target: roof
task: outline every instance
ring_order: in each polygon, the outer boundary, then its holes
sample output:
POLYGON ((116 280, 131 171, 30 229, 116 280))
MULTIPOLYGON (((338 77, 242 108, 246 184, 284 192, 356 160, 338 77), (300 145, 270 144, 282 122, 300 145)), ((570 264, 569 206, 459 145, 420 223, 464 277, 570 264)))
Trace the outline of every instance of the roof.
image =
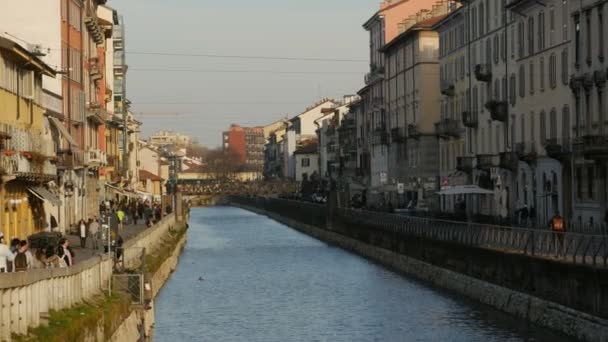
POLYGON ((441 26, 447 23, 453 19, 461 15, 462 15, 462 11, 467 7, 463 6, 454 10, 448 14, 446 15, 440 20, 435 23, 433 29, 438 30, 440 26, 441 26))
POLYGON ((142 180, 163 181, 164 179, 146 170, 139 170, 139 179, 142 180))
POLYGON ((387 50, 405 40, 405 38, 414 32, 425 31, 431 31, 435 25, 446 17, 448 15, 441 15, 421 21, 415 24, 404 32, 399 35, 394 39, 390 42, 384 45, 384 46, 378 50, 382 52, 387 51, 387 50))
POLYGON ((371 16, 362 26, 365 28, 369 27, 370 23, 377 19, 379 15, 380 15, 384 12, 392 8, 405 2, 410 1, 408 0, 389 0, 387 1, 382 1, 380 5, 380 9, 371 16))
POLYGON ((308 142, 303 145, 304 146, 299 147, 295 150, 294 155, 299 154, 316 154, 318 151, 318 143, 315 141, 308 141, 308 142))
POLYGON ((39 58, 23 47, 11 40, 7 38, 0 36, 0 49, 8 51, 19 60, 24 64, 26 64, 31 68, 37 70, 37 71, 50 77, 56 77, 56 71, 44 62, 39 58))

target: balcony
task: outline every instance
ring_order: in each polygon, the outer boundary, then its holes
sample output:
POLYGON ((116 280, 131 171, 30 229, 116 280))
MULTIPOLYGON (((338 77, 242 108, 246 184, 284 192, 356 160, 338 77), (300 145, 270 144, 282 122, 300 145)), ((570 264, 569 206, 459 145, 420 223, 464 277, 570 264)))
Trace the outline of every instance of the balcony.
POLYGON ((561 162, 563 162, 567 160, 571 157, 572 153, 572 144, 570 139, 564 138, 559 139, 557 138, 553 138, 547 140, 545 144, 545 149, 548 157, 555 159, 561 162))
POLYGON ((499 155, 499 167, 505 169, 513 171, 516 171, 518 167, 519 159, 519 158, 516 152, 501 152, 499 155))
POLYGON ((477 168, 480 169, 484 170, 488 170, 491 168, 500 166, 499 165, 499 160, 498 156, 494 155, 486 154, 480 154, 478 155, 477 156, 477 168))
POLYGON ((392 142, 399 143, 401 143, 405 141, 406 139, 404 128, 396 127, 391 129, 391 138, 392 142))
POLYGON ((516 144, 515 151, 520 160, 530 163, 537 159, 538 153, 537 154, 536 143, 534 142, 521 142, 516 144))
POLYGON ((105 154, 103 151, 95 149, 91 149, 93 150, 88 150, 84 155, 84 164, 90 166, 102 166, 106 164, 106 159, 105 154))
POLYGON ((474 71, 476 79, 479 81, 484 82, 491 82, 492 80, 492 76, 491 65, 489 64, 477 64, 475 67, 475 71, 474 71))
POLYGON ((379 67, 375 65, 371 65, 370 67, 371 71, 367 74, 366 74, 364 79, 366 85, 369 85, 381 80, 384 79, 384 67, 379 67))
POLYGON ((603 160, 608 159, 608 135, 587 135, 577 140, 575 146, 577 151, 583 154, 586 159, 595 160, 603 160))
POLYGON ((464 157, 457 157, 457 162, 456 169, 459 171, 467 173, 471 173, 473 169, 473 165, 475 157, 466 157, 462 156, 464 157))
POLYGON ((443 81, 442 81, 440 85, 440 90, 443 95, 451 97, 455 96, 455 88, 453 82, 443 81))
POLYGON ((388 145, 388 135, 385 129, 383 128, 378 128, 374 131, 374 135, 372 137, 372 142, 371 140, 372 145, 388 145))
POLYGON ((484 105, 490 112, 492 120, 503 122, 506 122, 508 118, 508 104, 506 101, 502 101, 490 100, 484 105))
POLYGON ((451 137, 458 138, 461 136, 461 129, 459 121, 452 119, 447 118, 442 120, 436 124, 436 132, 439 137, 446 139, 451 137))
POLYGON ((103 76, 96 63, 95 64, 91 64, 89 70, 89 75, 92 81, 94 82, 99 80, 103 78, 103 76))
POLYGON ((477 128, 478 126, 478 114, 477 112, 463 111, 462 114, 462 121, 464 126, 470 128, 477 128))
POLYGON ((57 169, 73 169, 82 168, 84 165, 84 159, 85 155, 83 150, 63 150, 57 152, 57 169))
POLYGON ((408 137, 410 138, 414 138, 416 139, 420 137, 421 133, 419 132, 418 125, 414 124, 409 124, 408 127, 408 137))
POLYGON ((92 38, 95 42, 96 44, 101 45, 104 43, 105 38, 102 30, 97 21, 96 17, 93 15, 87 15, 84 20, 84 23, 92 38))
POLYGON ((97 103, 90 103, 86 111, 87 119, 98 125, 104 124, 105 123, 107 118, 107 114, 106 110, 97 103))
POLYGON ((379 109, 384 108, 384 98, 379 96, 377 96, 372 98, 372 107, 379 109))

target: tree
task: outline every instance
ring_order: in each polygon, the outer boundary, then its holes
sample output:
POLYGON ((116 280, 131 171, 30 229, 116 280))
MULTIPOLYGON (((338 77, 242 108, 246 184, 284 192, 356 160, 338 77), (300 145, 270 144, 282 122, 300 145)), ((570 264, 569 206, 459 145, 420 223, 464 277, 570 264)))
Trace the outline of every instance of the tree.
POLYGON ((226 149, 215 149, 207 151, 204 169, 213 179, 220 180, 227 180, 232 179, 236 176, 235 174, 241 171, 243 167, 237 152, 230 148, 226 149))
POLYGON ((198 144, 192 144, 186 147, 186 154, 188 157, 205 159, 209 151, 206 147, 198 144))

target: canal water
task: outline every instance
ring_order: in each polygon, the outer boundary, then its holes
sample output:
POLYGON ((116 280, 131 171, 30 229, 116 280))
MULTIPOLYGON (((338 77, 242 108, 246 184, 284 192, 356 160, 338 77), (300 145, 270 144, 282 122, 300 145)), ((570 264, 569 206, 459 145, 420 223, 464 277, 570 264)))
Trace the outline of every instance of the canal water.
POLYGON ((562 337, 511 318, 511 317, 388 270, 367 260, 311 238, 265 217, 230 207, 192 209, 188 242, 176 271, 160 293, 155 306, 156 312, 155 341, 165 342, 190 341, 265 341, 349 341, 567 341, 562 337))

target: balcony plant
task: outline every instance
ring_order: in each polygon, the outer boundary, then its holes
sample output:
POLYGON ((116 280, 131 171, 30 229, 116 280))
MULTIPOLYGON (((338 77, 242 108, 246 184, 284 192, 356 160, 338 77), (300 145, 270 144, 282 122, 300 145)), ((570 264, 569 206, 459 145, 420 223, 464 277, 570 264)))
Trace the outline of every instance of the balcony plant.
POLYGON ((1 153, 6 156, 12 156, 16 154, 16 151, 11 149, 6 149, 8 150, 2 150, 2 152, 1 153))

